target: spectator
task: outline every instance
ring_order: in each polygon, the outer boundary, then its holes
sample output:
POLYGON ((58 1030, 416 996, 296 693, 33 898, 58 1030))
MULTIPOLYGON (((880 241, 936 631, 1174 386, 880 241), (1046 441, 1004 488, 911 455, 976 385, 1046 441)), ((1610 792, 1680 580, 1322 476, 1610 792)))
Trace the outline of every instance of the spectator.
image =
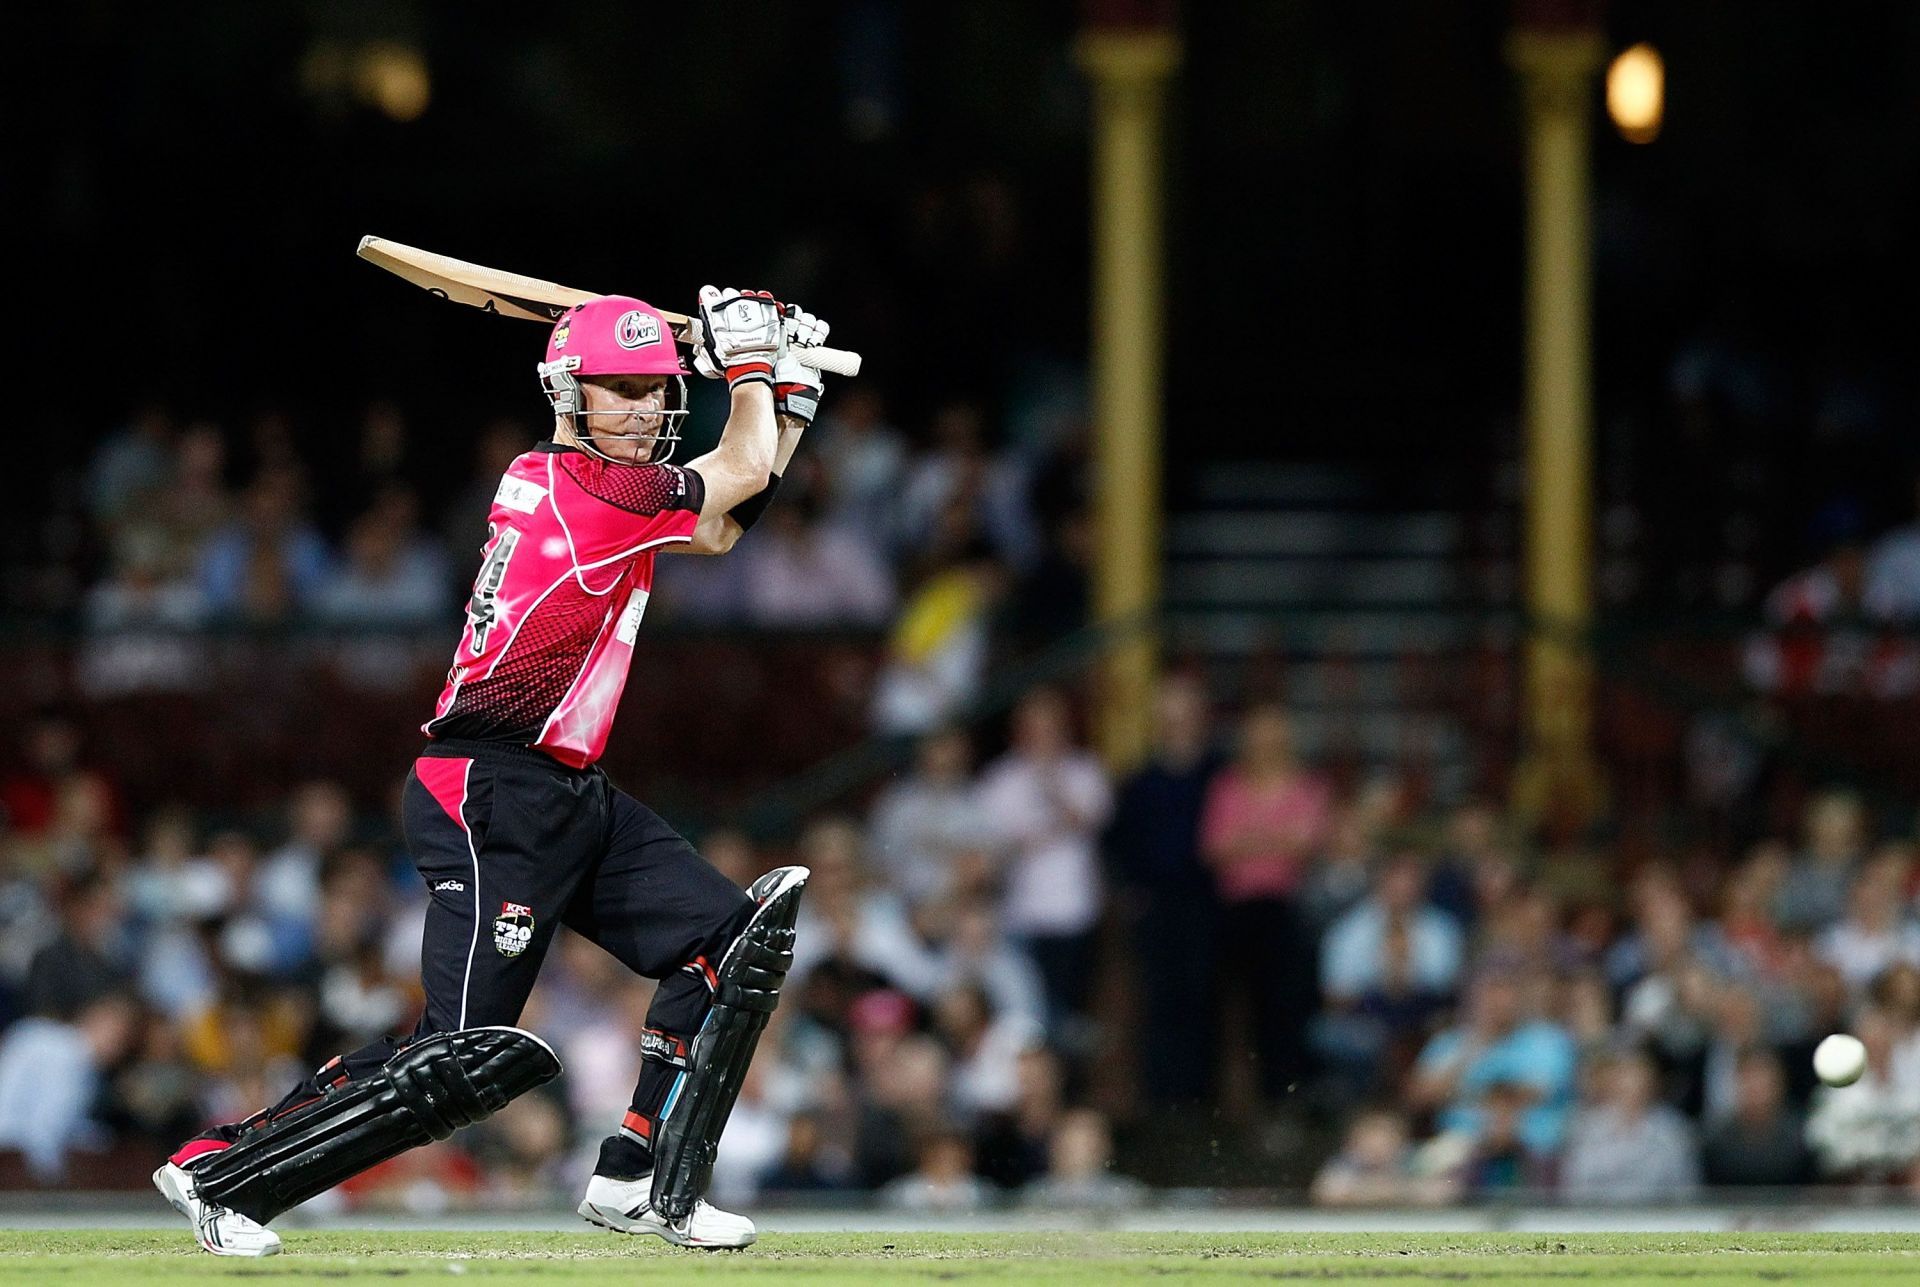
POLYGON ((1237 759, 1210 784, 1202 820, 1202 853, 1214 872, 1224 908, 1221 930, 1224 981, 1237 985, 1251 1013, 1266 1096, 1276 1101, 1305 1067, 1305 1028, 1311 1011, 1314 980, 1308 938, 1296 901, 1312 855, 1325 843, 1330 814, 1330 792, 1325 782, 1295 760, 1289 720, 1279 707, 1263 706, 1249 712, 1242 723, 1237 759))
POLYGON ((1452 994, 1461 968, 1464 944, 1460 929, 1450 916, 1424 901, 1428 875, 1418 855, 1404 853, 1393 858, 1376 876, 1371 896, 1335 923, 1322 947, 1322 985, 1334 1003, 1356 1004, 1385 990, 1440 999, 1452 994))
POLYGON ((250 836, 235 830, 218 834, 210 841, 208 859, 217 872, 224 892, 218 915, 210 925, 220 967, 247 975, 284 975, 306 962, 311 946, 311 903, 292 912, 262 889, 260 850, 250 836))
POLYGON ((1781 882, 1785 879, 1789 863, 1785 846, 1766 844, 1755 846, 1746 859, 1724 883, 1720 911, 1720 932, 1736 962, 1736 972, 1762 981, 1777 982, 1784 978, 1790 957, 1788 942, 1774 911, 1781 882))
POLYGON ((931 991, 938 976, 938 961, 931 947, 917 935, 904 902, 888 889, 871 884, 864 859, 864 835, 856 824, 845 817, 828 817, 812 823, 800 838, 801 858, 813 872, 798 928, 795 963, 789 978, 794 985, 809 979, 814 971, 826 965, 864 978, 869 985, 887 982, 916 994, 931 991))
POLYGON ((1335 923, 1322 942, 1320 980, 1324 1007, 1317 1024, 1321 1048, 1352 1084, 1365 1085, 1379 1075, 1396 1078, 1406 1065, 1405 1043, 1423 1034, 1429 1017, 1453 995, 1463 963, 1464 937, 1449 915, 1424 902, 1427 874, 1420 858, 1404 853, 1391 860, 1377 875, 1372 895, 1335 923))
POLYGON ((202 555, 198 572, 200 587, 211 612, 218 616, 263 624, 283 623, 305 606, 320 588, 328 572, 330 557, 320 534, 301 516, 301 478, 289 468, 265 470, 243 494, 240 517, 215 533, 202 555))
POLYGON ((123 922, 123 903, 114 881, 98 872, 87 871, 68 880, 60 900, 60 933, 35 954, 27 975, 24 1000, 27 1013, 65 1021, 104 998, 130 992, 132 980, 128 967, 130 953, 123 922))
POLYGON ((989 831, 969 777, 972 750, 964 729, 946 728, 921 737, 912 774, 889 785, 875 803, 871 819, 872 848, 894 889, 915 904, 953 892, 955 861, 976 848, 989 831))
POLYGON ((1334 809, 1324 845, 1315 856, 1302 887, 1300 899, 1302 915, 1317 938, 1366 897, 1382 855, 1376 820, 1355 802, 1348 802, 1334 809))
POLYGON ((1021 1093, 1019 1069, 1021 1054, 1039 1044, 1040 1034, 1018 1016, 996 1015, 985 992, 973 985, 959 985, 940 997, 933 1012, 937 1029, 953 1060, 951 1092, 955 1108, 969 1117, 1011 1110, 1021 1093))
POLYGON ((1485 1123, 1484 1095, 1496 1084, 1507 1083, 1525 1090, 1527 1102, 1519 1120, 1519 1137, 1535 1155, 1552 1155, 1560 1144, 1571 1102, 1574 1073, 1574 1045, 1565 1030, 1549 1020, 1526 1017, 1524 1005, 1529 981, 1507 971, 1480 974, 1468 991, 1465 1021, 1434 1036, 1420 1054, 1409 1083, 1408 1098, 1415 1110, 1434 1112, 1439 1128, 1478 1137, 1485 1123))
MULTIPOLYGON (((1552 1172, 1552 1160, 1529 1144, 1523 1132, 1527 1114, 1537 1098, 1533 1086, 1506 1077, 1489 1083, 1481 1098, 1483 1112, 1476 1132, 1466 1140, 1465 1156, 1455 1175, 1464 1191, 1478 1197, 1520 1194, 1546 1188, 1552 1172)), ((1447 1143, 1444 1135, 1435 1144, 1447 1143)))
POLYGON ((1786 1101, 1786 1080, 1777 1054, 1759 1047, 1743 1053, 1738 1064, 1733 1109, 1709 1124, 1702 1148, 1703 1175, 1711 1186, 1785 1186, 1806 1184, 1814 1178, 1813 1158, 1804 1137, 1804 1124, 1786 1101))
POLYGON ((805 1111, 794 1114, 788 1121, 785 1147, 778 1160, 762 1178, 760 1188, 762 1194, 812 1195, 845 1190, 848 1181, 846 1165, 827 1147, 822 1118, 817 1112, 805 1111))
POLYGON ((753 624, 790 628, 844 625, 871 626, 882 624, 894 609, 895 591, 889 572, 864 533, 821 523, 814 488, 802 487, 770 509, 751 541, 740 546, 746 617, 753 624))
POLYGON ((562 1193, 571 1201, 571 1187, 577 1174, 566 1162, 570 1127, 561 1097, 547 1087, 512 1101, 472 1131, 461 1135, 461 1143, 477 1164, 486 1204, 503 1208, 549 1205, 562 1193))
POLYGON ((1486 799, 1469 799, 1454 808, 1447 818, 1445 843, 1432 871, 1431 898, 1435 905, 1451 914, 1467 931, 1477 930, 1479 920, 1518 878, 1518 866, 1502 832, 1503 823, 1499 811, 1486 799))
POLYGON ((317 908, 321 867, 330 853, 346 842, 353 822, 352 804, 344 789, 333 781, 313 780, 296 789, 288 808, 289 833, 284 843, 267 855, 254 887, 263 904, 262 910, 277 917, 310 922, 317 908))
POLYGON ((96 1141, 103 1131, 91 1116, 106 1074, 133 1050, 140 1018, 133 1004, 121 995, 104 995, 88 1001, 69 1021, 48 1017, 27 1018, 11 1026, 0 1040, 0 1149, 18 1150, 37 1182, 56 1183, 64 1176, 67 1153, 96 1141))
POLYGON ((232 518, 233 501, 226 484, 226 444, 219 427, 204 422, 191 425, 180 437, 174 456, 172 476, 163 494, 156 499, 149 529, 158 541, 162 552, 161 570, 168 579, 190 577, 209 539, 232 518))
POLYGON ((316 965, 320 968, 319 1016, 328 1049, 354 1050, 385 1034, 402 1030, 418 1005, 411 981, 389 975, 384 954, 385 914, 392 900, 383 860, 371 849, 350 847, 336 851, 324 866, 313 947, 316 965))
POLYGON ((888 1183, 879 1194, 884 1205, 897 1211, 923 1213, 959 1213, 980 1211, 989 1204, 990 1194, 986 1183, 973 1173, 972 1147, 966 1132, 951 1126, 932 1131, 919 1145, 917 1166, 912 1172, 888 1183))
POLYGON ((950 928, 933 961, 931 992, 938 995, 959 986, 974 985, 987 997, 992 1010, 1037 1030, 1045 1028, 1046 1004, 1044 985, 1029 957, 1008 941, 1000 930, 994 908, 986 898, 977 896, 924 906, 920 913, 928 920, 942 922, 950 928))
POLYGON ((860 1098, 854 1148, 855 1170, 864 1188, 876 1189, 908 1173, 914 1164, 913 1142, 940 1128, 949 1118, 947 1079, 951 1063, 940 1041, 925 1035, 906 1036, 874 1029, 878 1017, 860 1014, 856 1007, 853 1042, 860 1098))
POLYGON ((1699 1184, 1699 1160, 1692 1128, 1676 1110, 1658 1099, 1658 1072, 1651 1058, 1640 1051, 1617 1054, 1600 1072, 1601 1096, 1599 1103, 1578 1113, 1569 1127, 1561 1174, 1561 1188, 1569 1198, 1602 1202, 1659 1202, 1690 1197, 1699 1184))
POLYGON ((54 826, 63 793, 73 781, 86 776, 98 781, 105 794, 110 829, 117 834, 123 830, 120 802, 111 781, 88 764, 83 755, 83 731, 73 715, 63 708, 46 708, 30 716, 20 748, 21 765, 0 783, 0 807, 15 838, 37 839, 54 826))
POLYGON ((1113 1148, 1110 1123, 1102 1113, 1084 1108, 1067 1112, 1055 1127, 1049 1144, 1047 1172, 1026 1188, 1021 1197, 1026 1205, 1042 1209, 1125 1210, 1142 1204, 1146 1187, 1135 1179, 1112 1172, 1113 1148))
POLYGON ((972 403, 954 402, 937 409, 932 422, 933 449, 916 460, 909 469, 900 494, 898 548, 909 553, 936 547, 944 516, 957 511, 964 515, 963 530, 985 536, 999 561, 1023 570, 1037 551, 1034 520, 1027 507, 1026 480, 1016 463, 990 456, 986 448, 986 429, 980 408, 972 403))
POLYGON ((83 610, 88 630, 101 633, 139 629, 167 631, 192 630, 204 622, 207 607, 199 587, 189 580, 173 576, 168 566, 167 552, 158 533, 142 527, 124 532, 115 545, 115 564, 111 575, 88 590, 83 610))
POLYGON ((1816 941, 1816 953, 1839 971, 1857 996, 1884 971, 1897 964, 1920 965, 1920 928, 1908 917, 1905 900, 1906 861, 1902 855, 1891 862, 1877 861, 1862 868, 1849 893, 1847 917, 1825 930, 1816 941))
POLYGON ((1341 1150, 1322 1167, 1309 1188, 1313 1205, 1329 1207, 1375 1207, 1440 1205, 1454 1197, 1454 1185, 1443 1176, 1423 1175, 1416 1165, 1416 1154, 1409 1141, 1409 1126, 1403 1114, 1389 1108, 1363 1111, 1349 1123, 1341 1150))
POLYGON ((825 467, 824 521, 835 527, 864 533, 891 532, 907 458, 899 432, 888 422, 881 393, 871 384, 856 383, 836 392, 810 436, 818 440, 808 444, 825 467))
POLYGON ((1008 931, 1032 955, 1046 988, 1050 1030, 1059 1032, 1069 1017, 1084 1013, 1093 971, 1093 931, 1100 913, 1101 889, 1094 842, 1110 811, 1110 788, 1098 758, 1074 745, 1066 699, 1056 690, 1038 689, 1025 695, 1013 713, 1011 749, 983 773, 978 802, 1004 852, 1006 888, 1003 917, 1008 931))
POLYGON ((1914 669, 1909 649, 1883 639, 1883 622, 1875 620, 1875 605, 1867 599, 1865 551, 1850 533, 1835 540, 1820 562, 1780 583, 1766 598, 1765 613, 1771 632, 1749 642, 1743 666, 1748 683, 1762 692, 1796 698, 1818 695, 1900 696, 1913 691, 1914 669))
POLYGON ((1058 1056, 1043 1046, 1031 1046, 1017 1055, 1017 1097, 1007 1109, 986 1115, 975 1134, 977 1145, 977 1168, 983 1176, 1008 1189, 1018 1189, 1048 1171, 1051 1142, 1064 1112, 1064 1076, 1058 1056))
POLYGON ((1644 1012, 1665 1007, 1680 971, 1691 961, 1700 960, 1722 975, 1731 975, 1738 969, 1738 958, 1725 945, 1716 926, 1698 922, 1683 892, 1665 875, 1641 879, 1634 892, 1635 916, 1632 930, 1611 947, 1604 962, 1610 983, 1629 994, 1625 1009, 1635 1010, 1634 991, 1642 990, 1659 1000, 1640 1002, 1644 1012))
POLYGON ((1707 1122, 1718 1121, 1733 1112, 1740 1092, 1740 1069, 1747 1052, 1764 1047, 1768 1038, 1763 998, 1756 988, 1736 982, 1715 982, 1712 1000, 1709 1004, 1711 1032, 1697 1058, 1680 1062, 1675 1070, 1680 1074, 1672 1096, 1677 1105, 1694 1117, 1707 1122))
POLYGON ((415 504, 403 488, 355 520, 348 534, 346 559, 315 588, 312 606, 317 616, 333 623, 369 626, 413 624, 435 620, 448 610, 449 563, 443 551, 420 532, 411 519, 415 504))
POLYGON ((888 657, 874 687, 873 718, 881 732, 920 735, 961 713, 978 696, 986 668, 991 620, 1007 588, 1006 572, 986 544, 973 540, 957 548, 951 561, 930 572, 903 604, 888 639, 888 657))
POLYGON ((1920 474, 1914 480, 1914 518, 1882 536, 1869 550, 1866 562, 1864 595, 1870 611, 1877 616, 1910 625, 1920 620, 1920 474))
POLYGON ((1847 892, 1856 868, 1865 857, 1865 809, 1856 795, 1833 790, 1816 797, 1808 804, 1804 816, 1804 846, 1789 870, 1776 897, 1775 910, 1784 929, 1807 932, 1822 930, 1840 918, 1845 910, 1847 892))
POLYGON ((172 473, 173 420, 167 409, 155 399, 138 405, 124 426, 106 436, 91 455, 86 483, 89 509, 95 520, 107 526, 139 511, 163 493, 172 473))
POLYGON ((1129 929, 1134 971, 1142 996, 1142 1023, 1155 1038, 1139 1043, 1142 1089, 1152 1103, 1162 1105, 1200 1101, 1209 1093, 1216 1042, 1215 979, 1219 908, 1211 874, 1200 853, 1201 820, 1209 787, 1219 765, 1209 746, 1209 714, 1204 687, 1195 677, 1175 675, 1163 680, 1155 701, 1155 744, 1150 760, 1121 786, 1106 834, 1106 851, 1118 885, 1117 896, 1129 929))

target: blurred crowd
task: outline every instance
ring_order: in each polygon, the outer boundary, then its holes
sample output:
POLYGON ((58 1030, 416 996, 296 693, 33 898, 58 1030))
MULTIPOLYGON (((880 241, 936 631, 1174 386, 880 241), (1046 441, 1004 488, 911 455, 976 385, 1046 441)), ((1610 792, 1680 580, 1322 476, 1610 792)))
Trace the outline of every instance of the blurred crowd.
MULTIPOLYGON (((181 424, 161 405, 146 405, 93 452, 64 517, 37 526, 45 545, 13 583, 10 598, 43 620, 71 619, 87 637, 81 681, 89 697, 189 688, 205 680, 190 640, 203 629, 310 627, 424 634, 452 624, 467 594, 496 482, 511 460, 541 437, 540 427, 501 419, 474 437, 467 477, 446 484, 420 459, 405 416, 389 403, 368 406, 347 461, 304 449, 285 415, 260 414, 237 436, 210 422, 181 424)), ((766 521, 726 559, 677 559, 649 606, 650 619, 699 626, 886 631, 888 665, 873 699, 873 719, 884 731, 922 731, 954 713, 978 691, 994 639, 1050 640, 1084 623, 1086 598, 1086 428, 1067 386, 1031 391, 993 421, 977 402, 939 403, 914 434, 894 426, 875 387, 848 383, 836 392, 792 465, 766 521)))
MULTIPOLYGON (((546 434, 545 425, 500 419, 473 437, 467 476, 448 486, 416 453, 407 419, 390 403, 366 407, 349 461, 304 448, 285 414, 261 413, 240 436, 206 420, 181 424, 163 404, 145 404, 93 451, 66 522, 48 524, 50 548, 15 593, 46 613, 75 608, 89 627, 156 626, 181 629, 224 623, 275 625, 300 619, 354 625, 404 625, 441 619, 458 606, 471 574, 464 559, 483 543, 494 484, 512 459, 546 434)), ((938 405, 914 435, 897 428, 873 387, 850 384, 836 392, 786 477, 768 528, 733 556, 679 577, 660 610, 691 621, 801 627, 887 624, 919 585, 974 557, 994 563, 1014 579, 1056 576, 1085 556, 1073 528, 1084 508, 1084 425, 1070 409, 1016 406, 1003 434, 979 404, 962 400, 938 405)))
MULTIPOLYGON (((960 1211, 1008 1203, 1104 1207, 1137 1203, 1154 1183, 1307 1186, 1323 1204, 1428 1204, 1550 1191, 1583 1201, 1668 1201, 1710 1186, 1920 1183, 1920 863, 1908 834, 1840 790, 1808 797, 1797 830, 1730 852, 1625 868, 1605 846, 1542 854, 1490 800, 1425 804, 1389 775, 1340 786, 1300 756, 1286 709, 1257 703, 1221 724, 1199 679, 1179 673, 1162 682, 1153 758, 1116 782, 1084 746, 1072 693, 1029 691, 994 743, 943 725, 861 811, 818 818, 776 853, 726 828, 699 837, 704 854, 739 883, 788 858, 813 868, 790 988, 728 1127, 715 1182, 724 1202, 873 1200, 916 1210, 960 1211), (1168 1162, 1176 1121, 1198 1105, 1217 1137, 1258 1141, 1273 1122, 1318 1124, 1325 1147, 1275 1145, 1249 1175, 1168 1162), (1834 1030, 1859 1034, 1870 1056, 1864 1079, 1839 1091, 1814 1083, 1810 1049, 1834 1030)), ((0 937, 0 1183, 113 1184, 209 1121, 240 1118, 333 1054, 413 1022, 423 891, 389 820, 357 813, 335 783, 302 784, 273 816, 212 818, 169 807, 131 818, 73 722, 53 713, 28 728, 0 790, 6 811, 0 937)), ((563 930, 524 1020, 559 1049, 568 1074, 477 1129, 371 1172, 334 1201, 409 1205, 556 1200, 578 1184, 629 1095, 651 985, 563 930)))

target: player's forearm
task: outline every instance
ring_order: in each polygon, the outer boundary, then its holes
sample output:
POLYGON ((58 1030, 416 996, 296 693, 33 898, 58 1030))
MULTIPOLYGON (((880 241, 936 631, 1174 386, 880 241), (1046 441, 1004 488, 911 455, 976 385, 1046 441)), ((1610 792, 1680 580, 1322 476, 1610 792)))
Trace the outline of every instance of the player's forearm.
POLYGON ((808 423, 792 415, 781 414, 777 416, 778 433, 772 474, 784 476, 808 423))
POLYGON ((751 491, 756 491, 765 485, 767 477, 774 471, 780 433, 770 389, 765 384, 747 383, 733 390, 730 414, 717 449, 723 451, 731 450, 737 458, 737 467, 752 483, 751 491))

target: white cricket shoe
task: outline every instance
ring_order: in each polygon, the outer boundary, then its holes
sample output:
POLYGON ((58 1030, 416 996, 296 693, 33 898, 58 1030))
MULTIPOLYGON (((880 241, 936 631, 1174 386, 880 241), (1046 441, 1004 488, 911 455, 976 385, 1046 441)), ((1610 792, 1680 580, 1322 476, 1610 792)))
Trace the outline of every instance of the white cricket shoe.
POLYGON ((281 1239, 276 1233, 248 1217, 217 1204, 201 1200, 194 1192, 191 1171, 170 1162, 153 1172, 152 1181, 173 1208, 189 1220, 201 1247, 212 1254, 226 1256, 259 1257, 277 1254, 281 1251, 281 1239))
POLYGON ((756 1241, 757 1231, 751 1219, 720 1210, 703 1200, 697 1202, 691 1213, 680 1222, 670 1222, 651 1209, 651 1177, 619 1181, 595 1174, 590 1181, 585 1196, 576 1210, 588 1222, 620 1233, 657 1235, 675 1246, 711 1249, 740 1249, 756 1241))

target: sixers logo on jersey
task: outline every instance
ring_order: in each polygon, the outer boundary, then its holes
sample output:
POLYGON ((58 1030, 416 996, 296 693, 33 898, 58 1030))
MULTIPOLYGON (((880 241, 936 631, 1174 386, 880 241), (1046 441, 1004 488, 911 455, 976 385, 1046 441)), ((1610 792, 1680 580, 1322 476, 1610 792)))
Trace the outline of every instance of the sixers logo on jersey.
POLYGON ((638 310, 629 310, 621 315, 616 322, 616 339, 621 347, 630 350, 660 342, 660 321, 652 315, 638 310))

